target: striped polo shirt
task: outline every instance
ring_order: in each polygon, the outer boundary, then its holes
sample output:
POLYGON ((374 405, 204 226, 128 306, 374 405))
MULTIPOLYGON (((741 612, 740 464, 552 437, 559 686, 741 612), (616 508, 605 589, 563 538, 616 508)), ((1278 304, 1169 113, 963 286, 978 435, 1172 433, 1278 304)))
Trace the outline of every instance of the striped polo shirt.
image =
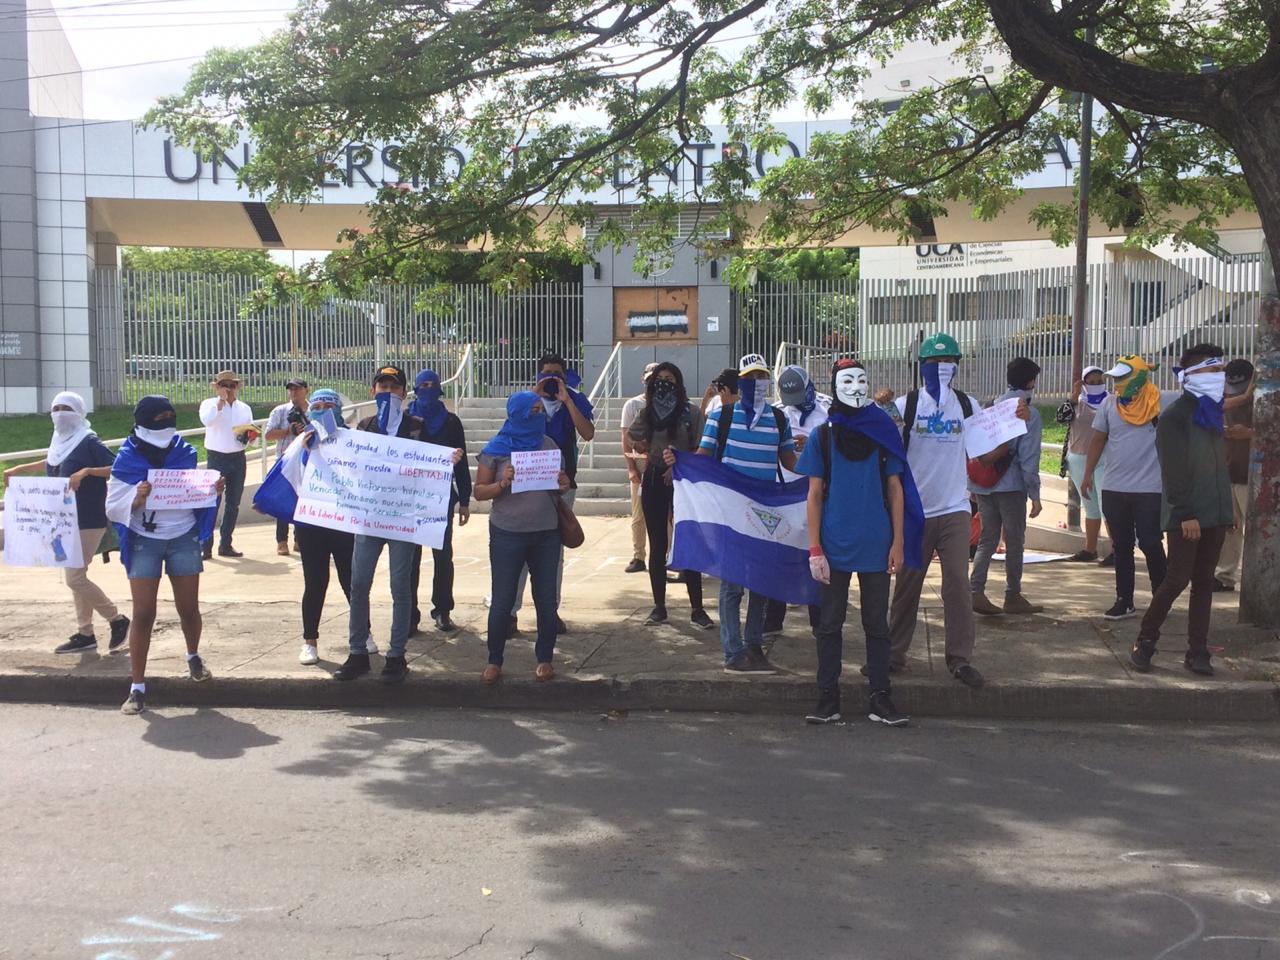
MULTIPOLYGON (((776 481, 778 477, 778 459, 780 452, 791 451, 795 448, 790 426, 784 418, 782 437, 778 434, 777 419, 772 408, 766 408, 754 427, 748 427, 745 412, 738 403, 733 405, 733 419, 722 462, 744 475, 768 481, 776 481)), ((724 413, 722 408, 708 413, 700 446, 714 455, 716 450, 720 416, 724 413)))

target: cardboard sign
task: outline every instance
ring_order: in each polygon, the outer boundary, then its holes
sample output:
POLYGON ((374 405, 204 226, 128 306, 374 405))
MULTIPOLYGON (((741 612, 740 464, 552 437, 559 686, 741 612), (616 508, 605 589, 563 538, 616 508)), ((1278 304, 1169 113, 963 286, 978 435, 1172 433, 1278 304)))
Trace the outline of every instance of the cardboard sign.
POLYGON ((530 451, 512 451, 511 462, 514 469, 514 479, 511 489, 512 493, 541 490, 558 490, 562 455, 559 449, 530 451))
POLYGON ((80 568, 85 566, 81 548, 75 494, 66 478, 13 477, 9 483, 5 496, 3 515, 4 539, 4 560, 7 565, 80 568))
POLYGON ((452 448, 354 430, 338 429, 331 441, 312 447, 300 487, 294 519, 306 524, 442 549, 447 526, 453 477, 452 448))
POLYGON ((216 485, 221 475, 219 471, 208 469, 175 470, 165 469, 150 469, 147 480, 152 488, 145 505, 146 511, 182 509, 199 509, 216 507, 218 498, 216 485))
POLYGON ((1019 399, 1009 398, 977 411, 963 423, 963 436, 967 457, 974 458, 990 452, 1002 443, 1027 434, 1027 423, 1016 416, 1019 399))

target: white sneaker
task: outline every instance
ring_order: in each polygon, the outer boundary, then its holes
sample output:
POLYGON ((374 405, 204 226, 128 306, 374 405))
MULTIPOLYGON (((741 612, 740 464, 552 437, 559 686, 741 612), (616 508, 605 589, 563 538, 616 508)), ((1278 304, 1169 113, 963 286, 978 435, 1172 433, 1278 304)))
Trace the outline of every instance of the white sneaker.
POLYGON ((369 655, 378 655, 379 649, 371 633, 370 633, 366 641, 366 653, 369 655))
POLYGON ((299 655, 299 663, 303 665, 314 665, 319 662, 317 646, 309 644, 304 644, 299 655))

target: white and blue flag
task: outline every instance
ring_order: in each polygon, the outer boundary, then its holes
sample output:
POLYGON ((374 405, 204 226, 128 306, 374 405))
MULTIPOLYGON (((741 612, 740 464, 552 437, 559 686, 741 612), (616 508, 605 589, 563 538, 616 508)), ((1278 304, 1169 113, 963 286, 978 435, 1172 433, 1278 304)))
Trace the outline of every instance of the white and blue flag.
POLYGON ((810 576, 806 508, 809 481, 807 477, 784 485, 748 477, 707 456, 677 452, 673 476, 674 490, 674 537, 670 567, 677 570, 695 570, 771 598, 793 604, 818 604, 820 585, 810 576))

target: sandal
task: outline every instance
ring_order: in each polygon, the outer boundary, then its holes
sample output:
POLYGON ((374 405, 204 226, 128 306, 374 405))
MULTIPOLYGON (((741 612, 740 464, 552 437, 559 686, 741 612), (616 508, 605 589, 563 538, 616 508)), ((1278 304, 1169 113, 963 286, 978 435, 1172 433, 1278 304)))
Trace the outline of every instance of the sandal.
POLYGON ((552 663, 548 662, 538 664, 535 670, 535 679, 538 681, 548 681, 554 677, 555 672, 552 663))
POLYGON ((482 683, 490 685, 496 683, 501 678, 501 666, 494 664, 488 664, 485 668, 482 674, 482 683))

